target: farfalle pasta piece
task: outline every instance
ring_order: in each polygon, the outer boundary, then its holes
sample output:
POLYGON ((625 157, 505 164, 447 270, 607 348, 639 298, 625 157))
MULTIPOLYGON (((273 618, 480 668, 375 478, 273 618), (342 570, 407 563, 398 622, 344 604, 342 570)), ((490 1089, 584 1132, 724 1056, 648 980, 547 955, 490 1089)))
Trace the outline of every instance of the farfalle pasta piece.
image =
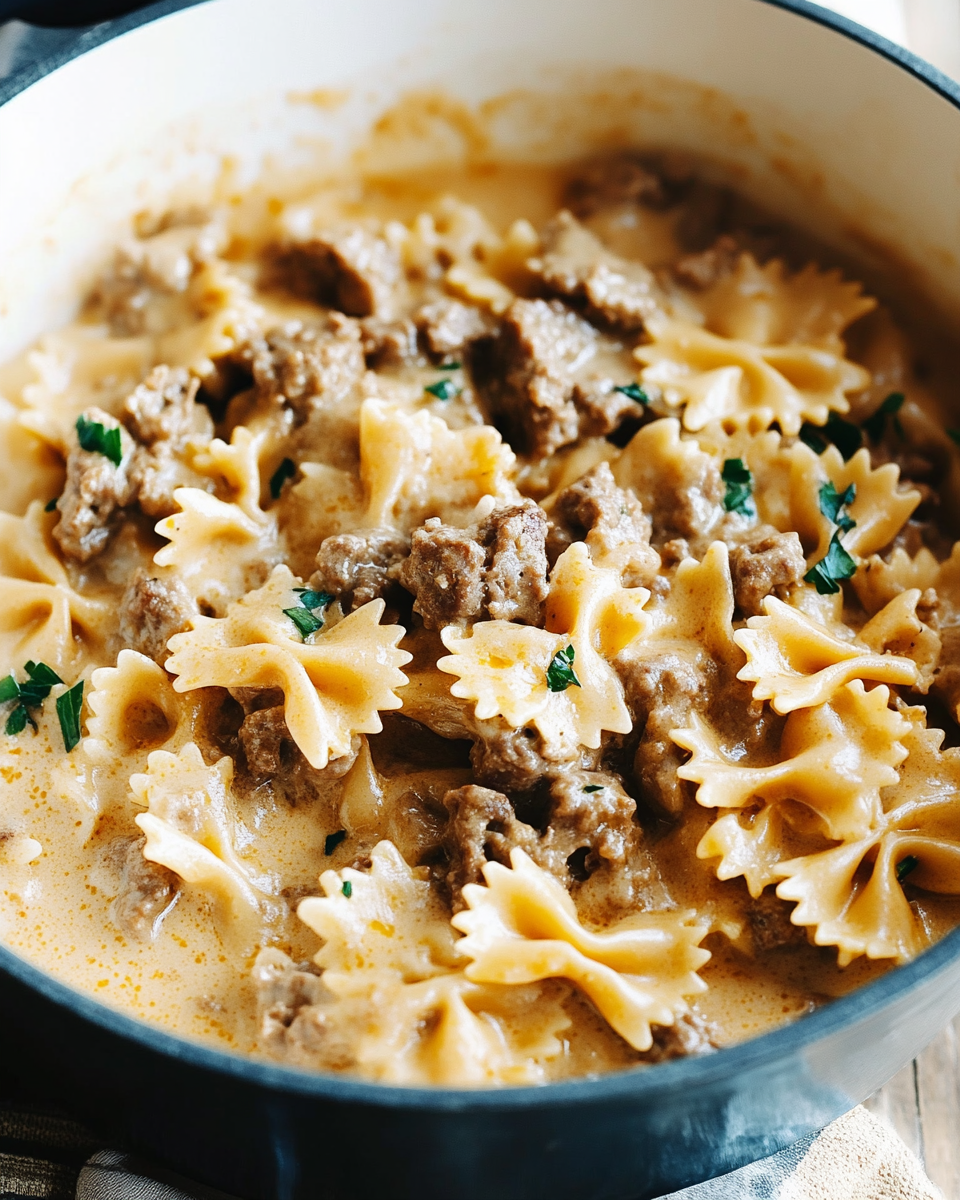
POLYGON ((262 327, 266 309, 253 299, 251 286, 222 260, 214 258, 202 265, 195 273, 185 297, 196 319, 159 335, 155 342, 155 361, 180 363, 189 367, 194 374, 204 379, 216 372, 215 362, 229 353, 262 327))
POLYGON ((556 1034, 570 1023, 556 1001, 544 1004, 537 988, 526 988, 515 1000, 508 988, 486 987, 470 982, 463 974, 457 942, 444 909, 422 870, 411 869, 391 842, 382 840, 370 853, 370 870, 325 871, 320 880, 324 896, 304 899, 298 909, 298 917, 325 940, 314 961, 323 969, 322 981, 337 1000, 328 1014, 342 1029, 360 1070, 374 1078, 397 1083, 475 1084, 537 1082, 542 1076, 542 1062, 561 1053, 556 1034))
POLYGON ((641 366, 641 383, 658 388, 666 403, 683 410, 683 427, 695 432, 716 419, 751 417, 767 425, 777 421, 785 434, 795 435, 805 420, 825 424, 830 411, 846 412, 849 408, 848 394, 863 390, 870 383, 870 373, 837 353, 815 346, 795 344, 764 346, 743 340, 722 337, 692 323, 656 316, 645 323, 652 342, 633 351, 641 366))
POLYGON ((749 618, 746 628, 733 633, 734 640, 747 656, 747 663, 738 674, 738 679, 754 682, 753 696, 754 700, 769 700, 776 712, 783 714, 825 703, 842 687, 855 679, 909 686, 917 684, 920 678, 919 668, 911 659, 877 652, 874 648, 838 638, 819 622, 771 595, 763 601, 766 615, 749 618))
POLYGON ((316 965, 331 973, 371 970, 395 972, 406 984, 453 970, 458 964, 454 936, 425 871, 411 869, 391 842, 381 840, 370 853, 370 870, 325 871, 319 878, 324 897, 309 897, 299 902, 298 917, 325 941, 315 957, 316 965))
POLYGON ((857 640, 880 654, 900 655, 913 661, 917 668, 918 679, 914 686, 916 690, 924 694, 929 690, 940 655, 941 640, 937 632, 924 623, 916 612, 922 594, 918 588, 911 588, 894 597, 862 627, 857 640))
POLYGON ((711 544, 700 563, 691 558, 684 559, 676 569, 669 594, 649 610, 650 621, 645 634, 634 641, 630 650, 642 655, 658 641, 685 641, 695 645, 716 662, 732 666, 742 661, 733 636, 734 598, 729 563, 729 553, 725 543, 718 541, 711 544))
POLYGON ((904 882, 934 893, 960 895, 960 749, 940 750, 944 732, 926 729, 923 708, 903 708, 909 729, 902 739, 909 753, 898 782, 884 794, 886 811, 877 829, 865 838, 782 863, 776 871, 782 881, 776 892, 783 899, 797 902, 790 919, 796 924, 811 927, 816 945, 837 945, 839 965, 844 966, 857 956, 906 962, 924 948, 927 938, 903 891, 904 882))
POLYGON ((777 805, 766 805, 745 820, 742 812, 728 812, 721 816, 710 826, 697 845, 697 857, 701 859, 717 858, 716 875, 721 880, 743 877, 751 896, 758 898, 766 887, 780 879, 777 869, 789 854, 785 850, 785 833, 781 816, 777 805))
POLYGON ((774 259, 761 266, 751 254, 742 254, 733 270, 696 295, 695 302, 704 315, 708 328, 725 337, 764 346, 798 344, 821 347, 839 355, 845 350, 840 336, 849 325, 876 307, 875 299, 863 295, 860 283, 844 280, 839 270, 822 271, 812 263, 790 276, 783 261, 774 259))
POLYGON ((467 637, 454 625, 441 630, 442 641, 451 654, 437 661, 438 669, 458 677, 450 690, 454 697, 475 702, 477 719, 484 720, 500 715, 513 727, 534 723, 548 743, 562 746, 569 741, 593 748, 599 747, 602 730, 625 734, 633 728, 619 679, 609 662, 643 630, 647 619, 641 609, 651 594, 644 588, 622 588, 619 570, 594 566, 584 543, 574 543, 560 556, 553 572, 546 607, 546 629, 515 625, 505 621, 478 622, 467 637), (553 690, 548 672, 557 655, 563 655, 569 646, 573 648, 572 670, 576 679, 561 690, 553 690))
POLYGON ((365 524, 372 527, 394 526, 409 530, 430 516, 439 516, 451 524, 467 524, 479 500, 490 495, 501 505, 520 499, 512 480, 515 463, 514 454, 489 424, 451 430, 444 421, 424 410, 413 413, 377 398, 364 401, 360 416, 360 473, 367 496, 365 524))
POLYGON ((805 545, 814 547, 809 558, 810 564, 823 559, 836 527, 820 509, 820 487, 829 480, 840 493, 853 484, 856 498, 844 509, 856 523, 843 537, 843 547, 856 557, 868 556, 886 545, 897 535, 922 499, 917 489, 899 489, 899 467, 893 463, 887 463, 873 470, 868 449, 860 449, 846 463, 835 446, 829 446, 820 457, 799 441, 793 448, 790 485, 791 497, 791 528, 797 531, 805 545))
POLYGON ((237 504, 224 502, 198 488, 179 488, 173 493, 181 511, 161 520, 155 530, 170 541, 153 556, 156 565, 173 570, 194 599, 221 615, 229 604, 263 582, 264 571, 276 562, 279 554, 275 520, 259 520, 249 515, 237 504))
POLYGON ((703 807, 730 809, 742 808, 758 800, 774 803, 791 800, 800 803, 820 818, 825 834, 832 839, 863 837, 881 816, 880 789, 898 781, 897 769, 908 754, 901 740, 909 727, 900 715, 889 707, 889 690, 881 684, 868 693, 859 679, 838 689, 827 703, 790 712, 781 739, 779 762, 765 767, 742 767, 724 749, 710 727, 695 714, 689 728, 670 732, 673 741, 693 756, 677 770, 680 778, 699 784, 696 799, 703 807))
POLYGON ((246 516, 262 524, 268 520, 260 505, 261 485, 259 460, 267 435, 262 431, 256 434, 241 424, 235 428, 229 444, 218 438, 212 439, 204 448, 193 455, 191 465, 200 473, 216 481, 229 492, 231 500, 246 516))
POLYGON ((85 755, 100 766, 109 766, 121 760, 126 763, 145 758, 150 752, 161 749, 178 749, 195 738, 198 708, 192 697, 178 695, 167 672, 153 660, 131 649, 122 649, 118 655, 116 666, 99 668, 92 673, 86 698, 90 714, 86 721, 87 734, 82 743, 85 755))
POLYGON ((682 437, 680 422, 674 418, 663 418, 641 428, 611 467, 615 480, 620 487, 633 489, 646 512, 668 528, 672 526, 670 508, 681 495, 690 510, 689 523, 706 537, 724 516, 721 494, 714 496, 706 484, 711 473, 716 476, 716 469, 710 454, 701 449, 696 439, 682 437))
POLYGON ((96 653, 103 638, 103 631, 108 622, 108 606, 105 602, 80 595, 71 586, 65 570, 49 543, 49 532, 57 517, 45 513, 39 501, 33 501, 22 519, 0 512, 0 669, 5 673, 31 659, 46 663, 64 678, 75 675, 82 665, 86 651, 96 653))
POLYGON ((711 955, 699 947, 709 924, 695 921, 692 912, 639 913, 600 933, 589 932, 579 921, 574 903, 563 887, 517 847, 511 853, 511 869, 490 861, 484 868, 486 887, 470 883, 462 889, 467 909, 453 917, 452 924, 466 935, 457 946, 471 961, 464 974, 475 982, 518 985, 551 978, 566 978, 587 995, 610 1026, 635 1049, 648 1050, 652 1044, 651 1024, 672 1026, 677 1014, 686 1007, 684 998, 705 992, 706 986, 697 973, 711 955))
POLYGON ((148 809, 134 818, 146 837, 144 857, 175 872, 187 883, 205 891, 219 903, 231 933, 248 943, 255 940, 263 923, 275 920, 281 913, 281 905, 270 895, 271 881, 261 876, 236 852, 236 823, 230 799, 234 763, 226 756, 208 768, 196 744, 190 742, 177 754, 162 750, 149 754, 147 772, 131 775, 130 786, 135 802, 148 809))
POLYGON ((887 562, 875 554, 861 565, 852 582, 859 599, 868 613, 875 614, 904 590, 916 589, 923 592, 930 588, 935 590, 942 606, 960 617, 960 541, 953 546, 950 557, 941 563, 927 547, 923 547, 912 557, 901 547, 896 547, 891 553, 887 562))
POLYGON ((284 610, 297 607, 300 599, 294 588, 299 582, 285 566, 278 566, 265 585, 230 605, 224 618, 193 617, 191 630, 170 638, 166 669, 177 677, 174 687, 180 693, 207 686, 273 688, 283 690, 285 718, 291 736, 313 767, 324 768, 330 760, 350 753, 354 734, 381 732, 380 711, 399 709, 402 703, 395 691, 408 681, 399 668, 411 658, 408 652, 396 648, 404 628, 378 624, 385 607, 383 600, 371 601, 335 624, 329 624, 305 642, 284 610))

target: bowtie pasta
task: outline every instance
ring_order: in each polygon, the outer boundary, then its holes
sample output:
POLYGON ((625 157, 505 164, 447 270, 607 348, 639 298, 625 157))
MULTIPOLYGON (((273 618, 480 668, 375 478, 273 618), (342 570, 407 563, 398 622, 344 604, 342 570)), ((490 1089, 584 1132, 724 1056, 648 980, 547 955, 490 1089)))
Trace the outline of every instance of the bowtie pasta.
POLYGON ((875 298, 824 250, 674 160, 629 153, 571 166, 459 172, 335 182, 292 203, 256 188, 233 203, 141 215, 101 272, 77 319, 0 369, 0 418, 7 469, 0 474, 0 849, 0 927, 6 943, 108 1004, 243 1054, 390 1083, 477 1087, 535 1084, 712 1051, 800 1015, 914 957, 960 920, 960 544, 953 541, 960 482, 951 344, 875 298))

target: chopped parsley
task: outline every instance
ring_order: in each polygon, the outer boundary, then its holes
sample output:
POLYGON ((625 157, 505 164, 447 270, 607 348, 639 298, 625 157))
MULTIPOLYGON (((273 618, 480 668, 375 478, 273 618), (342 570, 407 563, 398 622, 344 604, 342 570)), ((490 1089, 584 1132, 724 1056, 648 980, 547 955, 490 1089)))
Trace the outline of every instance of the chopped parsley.
POLYGON ((80 740, 80 718, 83 701, 84 680, 80 681, 56 699, 56 706, 65 748, 68 753, 75 747, 80 740))
POLYGON ((84 451, 100 453, 105 456, 116 466, 120 465, 122 458, 122 447, 120 427, 107 428, 102 423, 91 421, 82 415, 77 418, 76 427, 80 446, 84 451))
POLYGON ((598 792, 603 790, 603 785, 590 784, 592 785, 585 785, 582 789, 583 792, 588 793, 593 793, 598 792))
POLYGON ((56 511, 59 497, 55 497, 48 501, 44 508, 44 512, 48 513, 56 511))
POLYGON ((283 609, 283 611, 295 624, 304 639, 314 633, 323 628, 324 621, 308 609, 303 607, 283 609))
POLYGON ((821 485, 819 491, 819 505, 821 513, 842 532, 846 532, 855 527, 856 521, 844 509, 849 507, 856 498, 856 485, 852 483, 842 492, 838 492, 833 482, 828 480, 821 485))
POLYGON ((304 639, 324 627, 324 619, 316 614, 316 610, 326 608, 335 598, 329 593, 316 591, 312 589, 302 588, 296 588, 300 607, 287 608, 282 610, 295 624, 304 639))
POLYGON ((848 461, 861 446, 863 440, 861 430, 855 425, 843 419, 835 412, 831 411, 825 425, 817 427, 805 421, 800 431, 800 439, 818 454, 822 454, 830 443, 836 446, 844 460, 848 461))
POLYGON ((546 671, 547 684, 550 691, 555 692, 565 691, 569 686, 581 686, 573 668, 575 650, 572 644, 557 652, 552 659, 546 671))
POLYGON ((948 435, 955 444, 960 445, 960 429, 954 429, 948 428, 946 431, 948 435))
POLYGON ((902 883, 910 873, 912 873, 919 865, 919 860, 916 856, 910 855, 904 858, 897 864, 896 871, 896 875, 898 882, 902 883))
POLYGON ((455 384, 451 379, 446 378, 425 386, 424 391, 443 401, 448 401, 460 395, 462 389, 455 384))
POLYGON ((273 499, 278 499, 282 491, 285 482, 290 479, 295 475, 297 469, 295 463, 289 458, 284 458, 271 477, 269 485, 271 495, 273 499))
POLYGON ((726 486, 724 505, 727 512, 734 512, 749 518, 755 517, 756 511, 752 500, 753 476, 741 458, 725 460, 721 474, 726 486))
POLYGON ((22 683, 17 681, 12 673, 0 681, 0 704, 16 700, 16 705, 11 711, 4 727, 5 733, 14 736, 22 732, 28 722, 37 730, 36 722, 29 710, 42 707, 53 686, 64 681, 48 665, 30 660, 24 665, 28 679, 22 683))
POLYGON ((875 443, 880 442, 885 432, 888 417, 892 415, 894 428, 899 437, 903 438, 904 432, 897 415, 905 400, 905 395, 899 392, 895 392, 888 395, 874 413, 863 421, 863 429, 875 443))
POLYGON ((346 899, 351 898, 353 889, 351 881, 343 881, 341 888, 341 892, 346 899))
POLYGON ((826 555, 807 572, 804 577, 805 581, 814 584, 818 593, 822 595, 835 594, 840 590, 838 581, 851 578, 856 570, 856 562, 840 543, 841 530, 837 529, 832 538, 826 555))
POLYGON ((457 361, 453 361, 440 364, 438 368, 440 370, 448 371, 461 370, 461 363, 457 361))
POLYGON ((325 856, 330 856, 345 839, 347 836, 347 831, 342 829, 328 835, 325 839, 324 846, 324 852, 325 856))
POLYGON ((618 385, 613 390, 626 396, 630 399, 642 405, 648 405, 650 402, 650 398, 646 391, 638 384, 633 383, 625 385, 618 385))

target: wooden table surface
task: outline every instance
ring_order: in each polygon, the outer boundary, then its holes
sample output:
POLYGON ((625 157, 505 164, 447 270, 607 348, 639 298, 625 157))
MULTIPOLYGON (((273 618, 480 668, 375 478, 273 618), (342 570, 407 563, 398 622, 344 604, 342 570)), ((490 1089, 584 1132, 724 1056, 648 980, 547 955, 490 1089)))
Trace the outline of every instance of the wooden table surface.
POLYGON ((960 1200, 960 1016, 952 1024, 947 1026, 917 1059, 903 1070, 866 1102, 866 1107, 893 1126, 905 1142, 923 1163, 931 1181, 941 1189, 945 1200, 960 1200))

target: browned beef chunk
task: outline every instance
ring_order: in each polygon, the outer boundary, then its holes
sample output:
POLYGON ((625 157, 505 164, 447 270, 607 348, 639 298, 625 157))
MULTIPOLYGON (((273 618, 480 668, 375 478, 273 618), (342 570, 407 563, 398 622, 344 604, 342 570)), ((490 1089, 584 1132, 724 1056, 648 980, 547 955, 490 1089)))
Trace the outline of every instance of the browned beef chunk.
POLYGON ((622 557, 624 582, 627 587, 648 585, 660 566, 660 556, 650 547, 651 522, 636 496, 615 483, 609 464, 602 462, 559 494, 554 505, 554 522, 551 529, 549 547, 552 556, 556 557, 571 541, 585 539, 596 556, 605 556, 629 546, 630 553, 622 557))
POLYGON ((514 729, 501 720, 476 722, 475 741, 470 757, 476 779, 485 786, 515 793, 521 793, 530 790, 558 764, 543 757, 544 746, 541 736, 535 728, 529 727, 514 729))
POLYGON ((483 883, 482 868, 487 861, 496 861, 508 867, 510 850, 520 847, 542 866, 539 834, 534 828, 518 820, 510 800, 502 793, 483 787, 469 785, 446 793, 442 801, 450 816, 444 835, 444 846, 449 859, 446 881, 451 893, 454 911, 459 911, 465 907, 461 892, 464 885, 483 883))
MULTIPOLYGON (((941 652, 939 662, 935 670, 931 690, 932 694, 945 703, 956 720, 960 721, 960 626, 951 624, 941 624, 939 630, 941 641, 941 652)), ((927 604, 927 611, 932 607, 927 604)))
POLYGON ((780 533, 770 526, 760 526, 752 532, 750 538, 731 551, 730 564, 736 604, 745 617, 762 613, 762 600, 773 592, 782 598, 785 591, 801 582, 806 571, 806 563, 797 533, 780 533))
POLYGON ((261 951, 254 964, 253 973, 260 1027, 261 1049, 283 1057, 290 1030, 300 1016, 309 1016, 309 1010, 332 998, 311 964, 297 965, 279 950, 268 948, 261 951))
POLYGON ((644 1061, 653 1062, 666 1061, 670 1059, 710 1053, 719 1048, 719 1044, 716 1040, 716 1031, 704 1018, 693 1012, 678 1014, 672 1026, 653 1026, 652 1030, 654 1042, 653 1048, 642 1056, 644 1061))
POLYGON ((436 629, 453 622, 475 619, 481 614, 484 600, 484 579, 486 568, 486 550, 468 531, 443 525, 438 518, 432 518, 412 534, 410 555, 400 569, 400 583, 415 596, 414 610, 420 614, 427 628, 436 629))
POLYGON ((163 918, 177 900, 179 892, 179 879, 171 870, 143 858, 143 850, 147 840, 143 838, 131 838, 118 843, 113 855, 120 868, 120 891, 113 904, 113 919, 122 932, 139 941, 149 940, 155 935, 163 918))
POLYGON ((151 576, 148 571, 139 567, 128 585, 120 602, 118 632, 123 645, 144 654, 162 664, 167 656, 167 643, 173 635, 189 628, 191 617, 197 613, 197 605, 176 576, 162 578, 151 576))
POLYGON ((322 780, 327 781, 342 777, 354 763, 360 746, 360 738, 354 737, 350 753, 332 761, 322 770, 312 767, 295 742, 286 723, 283 693, 276 689, 241 688, 232 690, 231 695, 242 706, 245 716, 237 734, 250 774, 259 779, 276 779, 288 800, 294 803, 313 798, 322 780))
POLYGON ((758 898, 750 900, 747 911, 755 951, 764 952, 784 947, 805 945, 807 941, 805 928, 791 923, 790 916, 793 905, 779 898, 772 889, 767 889, 758 898))
POLYGON ((674 266, 673 271, 679 281, 689 287, 699 290, 703 290, 711 286, 720 279, 732 272, 741 253, 741 249, 736 240, 728 235, 721 235, 711 246, 704 250, 683 256, 674 266))
POLYGON ((597 335, 593 328, 557 301, 518 299, 506 311, 500 336, 496 343, 495 362, 488 390, 488 400, 494 415, 504 422, 508 436, 517 448, 536 457, 544 457, 577 438, 579 425, 577 410, 573 402, 574 370, 595 350, 597 335))
POLYGON ((136 489, 129 472, 134 446, 132 439, 113 417, 96 407, 90 407, 82 415, 89 421, 120 432, 122 457, 118 466, 100 451, 82 449, 76 432, 72 433, 66 468, 66 484, 56 506, 61 517, 52 532, 65 556, 86 563, 105 548, 123 517, 123 508, 134 500, 136 489))
POLYGON ((96 295, 114 336, 120 337, 165 332, 183 317, 182 296, 187 290, 198 266, 208 262, 216 255, 223 241, 223 229, 198 212, 172 213, 146 236, 128 241, 118 249, 111 266, 99 283, 96 295))
POLYGON ((386 321, 381 317, 364 317, 360 324, 360 337, 367 366, 381 370, 385 367, 408 367, 426 362, 417 347, 417 326, 407 317, 394 321, 386 321))
POLYGON ((642 406, 623 391, 619 389, 615 379, 608 378, 576 383, 573 392, 573 400, 579 414, 579 430, 582 437, 604 437, 618 429, 625 420, 636 419, 642 415, 642 406))
POLYGON ((323 541, 317 555, 317 570, 311 578, 311 586, 331 593, 338 598, 346 611, 386 595, 396 576, 396 570, 409 553, 410 545, 406 538, 392 528, 369 530, 357 533, 332 535, 323 541))
POLYGON ((492 619, 515 620, 538 624, 547 592, 546 516, 537 504, 530 500, 495 512, 476 526, 463 530, 444 525, 434 517, 413 533, 410 554, 398 573, 403 586, 415 596, 414 610, 421 615, 427 629, 435 629, 451 623, 470 621, 486 615, 492 619))
POLYGON ((451 863, 446 877, 456 910, 463 907, 461 891, 465 884, 483 882, 482 867, 490 859, 508 866, 511 849, 522 848, 536 863, 568 887, 604 866, 619 873, 627 871, 630 852, 638 847, 639 827, 634 823, 635 803, 625 792, 617 775, 573 769, 552 775, 546 825, 542 833, 517 818, 514 808, 506 794, 473 784, 447 793, 443 802, 450 815, 444 843, 451 863))
POLYGON ((529 261, 528 266, 550 292, 585 308, 586 314, 593 319, 627 331, 642 329, 645 320, 660 309, 659 292, 653 274, 641 263, 627 261, 607 250, 597 237, 577 221, 570 212, 564 210, 545 228, 542 239, 543 248, 539 256, 529 261))
POLYGON ((518 505, 496 511, 478 525, 477 534, 480 543, 486 547, 488 563, 485 578, 487 593, 486 607, 491 619, 522 621, 529 624, 538 624, 548 591, 547 574, 548 567, 545 549, 547 518, 540 506, 528 500, 518 505))
POLYGON ((471 342, 488 332, 487 321, 478 309, 453 299, 445 297, 421 307, 416 314, 415 319, 427 349, 432 357, 443 362, 461 359, 471 342))
POLYGON ((307 290, 315 298, 351 316, 392 318, 397 314, 398 296, 405 279, 398 253, 388 242, 361 224, 341 224, 291 248, 287 255, 300 275, 296 290, 307 290))
POLYGON ((669 814, 676 815, 683 809, 686 787, 677 776, 677 770, 687 755, 669 737, 672 730, 682 728, 688 723, 691 712, 704 704, 716 687, 715 672, 707 664, 698 664, 682 653, 667 652, 645 658, 621 657, 617 663, 628 704, 634 717, 634 726, 642 731, 634 762, 634 773, 641 786, 644 797, 669 814))
POLYGON ((133 435, 144 445, 151 446, 160 441, 170 441, 179 446, 190 436, 198 432, 213 433, 208 413, 203 408, 198 415, 195 399, 199 388, 199 380, 185 369, 159 365, 150 374, 131 394, 124 403, 127 425, 133 435), (198 430, 198 423, 204 428, 198 430))
POLYGON ((275 329, 243 348, 238 357, 248 362, 259 394, 288 405, 302 421, 312 409, 323 403, 336 404, 347 398, 366 370, 359 323, 332 313, 323 323, 306 326, 297 320, 275 329))
POLYGON ((636 154, 626 153, 604 157, 586 165, 568 184, 565 202, 577 217, 584 218, 604 207, 635 203, 657 208, 666 207, 671 198, 663 178, 643 163, 636 154))
POLYGON ((162 365, 155 368, 124 402, 126 425, 141 444, 132 459, 129 473, 142 511, 152 517, 165 517, 179 510, 173 494, 179 486, 210 487, 210 481, 190 468, 182 455, 187 443, 192 437, 209 438, 213 433, 213 424, 207 409, 195 402, 199 381, 184 369, 162 365))
POLYGON ((712 456, 703 453, 679 459, 666 471, 659 469, 651 471, 638 464, 630 481, 652 521, 652 540, 655 547, 677 538, 693 540, 709 536, 724 516, 725 487, 719 467, 712 456))

